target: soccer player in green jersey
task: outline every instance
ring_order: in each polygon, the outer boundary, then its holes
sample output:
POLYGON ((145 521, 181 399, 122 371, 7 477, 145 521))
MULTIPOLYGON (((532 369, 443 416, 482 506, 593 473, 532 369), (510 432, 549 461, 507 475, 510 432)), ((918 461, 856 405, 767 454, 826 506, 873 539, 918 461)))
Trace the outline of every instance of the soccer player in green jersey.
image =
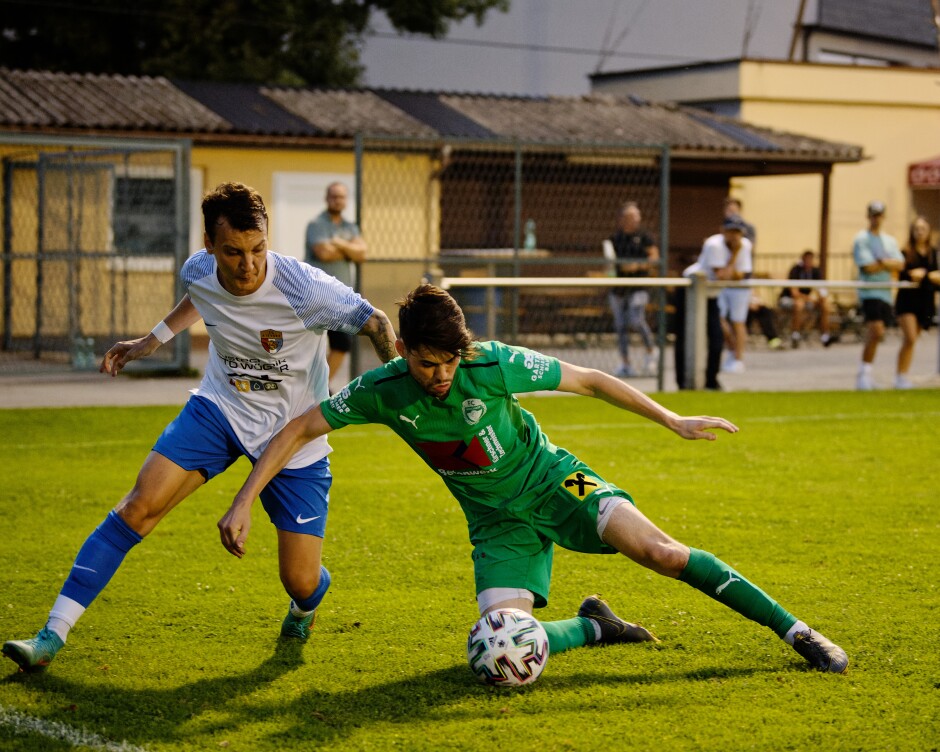
MULTIPOLYGON (((797 619, 746 578, 708 552, 687 547, 660 530, 638 510, 629 494, 606 480, 566 450, 552 444, 531 414, 520 406, 514 394, 548 389, 594 397, 653 421, 688 439, 715 440, 715 429, 733 433, 739 429, 722 417, 681 417, 617 378, 526 349, 495 342, 474 342, 458 303, 446 292, 432 285, 421 285, 400 302, 398 351, 400 357, 355 379, 340 392, 287 424, 271 441, 219 524, 223 546, 236 556, 244 556, 252 504, 266 484, 304 443, 349 424, 381 423, 392 429, 439 475, 460 504, 469 523, 479 613, 510 607, 528 611, 547 604, 554 544, 585 553, 620 553, 657 573, 683 581, 761 625, 769 627, 816 668, 842 674, 849 664, 845 651, 797 619)), ((544 623, 552 653, 592 643, 638 642, 656 640, 644 627, 621 620, 598 595, 585 599, 575 618, 544 623)))

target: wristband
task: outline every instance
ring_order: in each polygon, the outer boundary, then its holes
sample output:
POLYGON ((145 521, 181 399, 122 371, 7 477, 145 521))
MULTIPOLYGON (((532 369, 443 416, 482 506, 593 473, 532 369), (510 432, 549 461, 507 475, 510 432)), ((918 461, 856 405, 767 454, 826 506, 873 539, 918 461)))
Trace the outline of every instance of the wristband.
POLYGON ((170 341, 176 335, 164 321, 161 321, 155 326, 151 332, 152 335, 156 337, 161 344, 164 344, 170 341))

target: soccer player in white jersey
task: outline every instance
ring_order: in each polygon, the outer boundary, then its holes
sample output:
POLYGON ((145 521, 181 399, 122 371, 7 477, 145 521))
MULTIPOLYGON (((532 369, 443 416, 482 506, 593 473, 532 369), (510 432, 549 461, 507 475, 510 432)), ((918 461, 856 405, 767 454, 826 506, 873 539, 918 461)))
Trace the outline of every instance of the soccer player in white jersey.
MULTIPOLYGON (((272 437, 292 419, 328 397, 327 330, 366 335, 383 363, 395 357, 395 333, 386 315, 334 278, 298 260, 267 251, 267 213, 260 194, 239 183, 224 183, 203 198, 206 248, 187 259, 180 273, 187 295, 146 337, 115 344, 105 355, 100 370, 115 377, 129 361, 145 357, 202 317, 210 339, 208 368, 198 390, 160 436, 139 472, 135 485, 85 541, 43 627, 35 638, 5 642, 1 650, 24 670, 45 668, 66 641, 69 630, 110 580, 130 549, 144 538, 172 508, 242 455, 257 458, 272 437)), ((277 529, 280 579, 292 602, 280 632, 284 636, 307 639, 317 608, 330 584, 329 572, 320 564, 331 480, 326 440, 307 444, 295 454, 262 493, 264 509, 277 529)))

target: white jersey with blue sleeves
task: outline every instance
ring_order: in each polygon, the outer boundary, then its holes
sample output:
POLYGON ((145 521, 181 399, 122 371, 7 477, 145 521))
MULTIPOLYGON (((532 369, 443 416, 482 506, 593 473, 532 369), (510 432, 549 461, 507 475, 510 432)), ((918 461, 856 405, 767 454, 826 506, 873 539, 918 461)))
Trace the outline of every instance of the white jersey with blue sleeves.
MULTIPOLYGON (((328 397, 327 330, 358 333, 375 309, 353 290, 327 274, 293 258, 268 251, 265 281, 250 295, 237 296, 226 291, 218 281, 215 257, 202 249, 187 260, 181 271, 182 285, 205 322, 210 342, 207 370, 196 393, 219 406, 246 450, 257 458, 273 436, 291 420, 328 397)), ((305 467, 327 455, 331 450, 325 436, 302 447, 288 463, 287 468, 305 467)))

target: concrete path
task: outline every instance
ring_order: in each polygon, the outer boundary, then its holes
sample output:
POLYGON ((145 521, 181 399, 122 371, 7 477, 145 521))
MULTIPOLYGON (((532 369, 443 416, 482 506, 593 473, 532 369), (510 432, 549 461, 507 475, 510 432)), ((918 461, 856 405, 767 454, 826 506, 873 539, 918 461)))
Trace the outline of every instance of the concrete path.
MULTIPOLYGON (((0 376, 0 409, 38 407, 159 405, 181 405, 187 400, 189 391, 198 386, 199 378, 136 378, 121 376, 114 379, 93 371, 89 373, 42 374, 25 378, 21 376, 0 376)), ((856 373, 861 351, 861 343, 838 343, 825 350, 818 342, 811 342, 798 349, 769 350, 757 345, 744 358, 748 369, 742 374, 721 374, 720 379, 726 391, 760 391, 783 392, 854 389, 856 373)), ((937 330, 921 335, 910 376, 917 388, 940 388, 940 362, 937 330)), ((876 382, 880 388, 892 388, 899 338, 895 332, 890 332, 879 349, 874 369, 876 382)), ((672 370, 672 354, 669 350, 666 359, 665 391, 676 391, 672 370)), ((207 358, 206 350, 194 350, 191 360, 193 367, 202 372, 207 358)), ((656 380, 651 378, 637 378, 630 382, 644 391, 656 391, 656 380)), ((577 362, 574 352, 571 361, 577 362)))

